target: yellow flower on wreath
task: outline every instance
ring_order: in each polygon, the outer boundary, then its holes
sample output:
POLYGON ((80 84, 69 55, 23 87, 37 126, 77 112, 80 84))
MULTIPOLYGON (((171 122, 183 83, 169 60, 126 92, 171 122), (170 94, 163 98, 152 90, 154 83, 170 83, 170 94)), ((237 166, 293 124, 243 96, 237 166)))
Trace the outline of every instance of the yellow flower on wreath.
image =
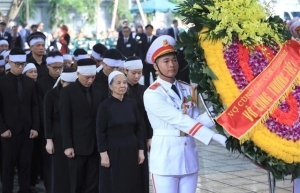
MULTIPOLYGON (((258 0, 214 0, 214 5, 212 6, 206 5, 206 8, 211 12, 206 16, 210 19, 215 21, 219 21, 219 23, 214 30, 210 31, 209 36, 213 37, 214 35, 219 33, 220 31, 225 30, 227 38, 223 38, 222 42, 227 45, 232 42, 232 34, 235 33, 238 35, 238 39, 244 42, 244 45, 251 47, 251 45, 262 45, 263 41, 262 36, 267 35, 277 42, 282 42, 281 38, 277 35, 277 31, 271 28, 266 20, 270 15, 271 11, 259 3, 258 0), (251 40, 249 43, 249 37, 251 40)), ((195 4, 194 7, 198 7, 195 4)))

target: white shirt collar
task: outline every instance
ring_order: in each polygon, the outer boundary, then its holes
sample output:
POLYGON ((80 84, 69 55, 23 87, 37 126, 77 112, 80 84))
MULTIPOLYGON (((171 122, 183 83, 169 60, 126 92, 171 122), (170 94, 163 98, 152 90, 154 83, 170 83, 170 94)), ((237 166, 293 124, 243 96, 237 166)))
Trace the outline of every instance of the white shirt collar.
POLYGON ((150 38, 151 40, 153 36, 152 34, 151 36, 147 36, 148 40, 150 38))
POLYGON ((158 82, 167 90, 171 89, 172 85, 174 84, 178 89, 178 82, 176 79, 175 82, 173 84, 162 79, 159 77, 157 77, 157 82, 158 82))

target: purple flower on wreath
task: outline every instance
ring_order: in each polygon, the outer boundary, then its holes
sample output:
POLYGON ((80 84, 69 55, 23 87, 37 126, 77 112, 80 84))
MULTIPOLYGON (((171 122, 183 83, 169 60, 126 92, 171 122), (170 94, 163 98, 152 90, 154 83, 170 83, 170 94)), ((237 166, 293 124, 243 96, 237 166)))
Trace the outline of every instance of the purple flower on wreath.
POLYGON ((239 54, 238 41, 239 40, 234 40, 232 44, 227 47, 223 49, 223 52, 227 67, 229 70, 232 77, 241 92, 248 84, 249 84, 239 65, 238 54, 239 54))
POLYGON ((261 51, 255 50, 250 53, 249 62, 249 64, 252 70, 253 74, 255 77, 257 76, 267 67, 268 63, 268 62, 267 58, 263 55, 261 51))
MULTIPOLYGON (((300 116, 299 116, 296 122, 290 127, 286 125, 278 123, 273 117, 269 118, 265 123, 265 124, 271 132, 275 133, 279 136, 288 140, 291 140, 296 141, 300 139, 300 116)), ((295 86, 297 87, 293 90, 293 94, 295 98, 297 101, 298 112, 300 112, 300 86, 295 86)), ((289 106, 284 100, 279 106, 279 108, 286 112, 289 110, 289 106)))

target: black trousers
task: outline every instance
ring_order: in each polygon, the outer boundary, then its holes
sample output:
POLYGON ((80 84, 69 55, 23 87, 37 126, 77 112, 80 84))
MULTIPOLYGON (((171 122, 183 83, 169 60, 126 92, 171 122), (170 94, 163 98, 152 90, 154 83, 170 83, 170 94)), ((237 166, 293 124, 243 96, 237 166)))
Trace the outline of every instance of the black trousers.
POLYGON ((30 178, 31 164, 33 145, 33 139, 29 139, 29 134, 22 133, 18 135, 14 135, 10 138, 1 138, 2 146, 3 158, 2 173, 3 177, 2 184, 3 193, 13 193, 13 185, 14 179, 15 167, 17 167, 18 173, 18 183, 20 188, 19 193, 29 193, 30 178))
POLYGON ((81 155, 76 155, 76 152, 75 154, 75 158, 68 158, 69 169, 70 175, 70 179, 71 193, 98 193, 99 165, 99 158, 100 156, 97 151, 95 151, 90 155, 85 156, 81 155))
POLYGON ((150 85, 150 74, 152 73, 153 80, 154 82, 156 78, 156 74, 155 74, 156 72, 152 64, 148 64, 144 62, 143 63, 143 69, 144 81, 144 85, 147 87, 151 86, 150 85))
POLYGON ((33 151, 32 156, 31 177, 30 175, 30 186, 35 186, 37 183, 39 175, 41 172, 41 148, 40 135, 38 138, 34 139, 33 151))

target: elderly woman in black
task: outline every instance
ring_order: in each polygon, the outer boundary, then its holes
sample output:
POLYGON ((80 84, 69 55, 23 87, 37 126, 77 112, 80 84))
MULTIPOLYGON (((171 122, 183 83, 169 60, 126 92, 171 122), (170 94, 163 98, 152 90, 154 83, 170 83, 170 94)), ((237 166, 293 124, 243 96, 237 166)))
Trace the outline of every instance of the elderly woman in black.
POLYGON ((144 139, 139 117, 138 109, 135 100, 123 96, 127 90, 127 80, 124 74, 118 71, 114 71, 108 76, 109 87, 112 92, 112 96, 104 101, 99 107, 97 117, 97 127, 96 131, 97 135, 98 149, 100 153, 101 162, 100 173, 100 193, 141 193, 141 184, 140 179, 139 164, 142 164, 145 158, 144 153, 144 139))
POLYGON ((62 136, 60 124, 59 106, 59 96, 60 90, 68 85, 72 82, 75 82, 77 78, 76 70, 70 67, 64 69, 53 88, 46 93, 44 101, 44 121, 45 135, 47 142, 46 147, 46 151, 51 155, 50 166, 50 171, 51 176, 50 181, 49 193, 70 193, 70 183, 68 165, 67 158, 64 153, 64 150, 62 146, 62 136))
POLYGON ((145 109, 143 101, 143 96, 146 89, 147 89, 146 86, 142 85, 139 84, 139 81, 142 75, 143 65, 143 64, 140 58, 136 56, 131 56, 133 57, 128 57, 124 65, 125 73, 127 77, 128 85, 128 89, 126 95, 126 96, 135 100, 137 104, 138 109, 141 120, 142 129, 144 134, 144 151, 145 159, 144 163, 140 165, 140 177, 141 179, 142 189, 141 193, 149 193, 149 173, 148 160, 148 156, 147 152, 150 151, 151 139, 152 139, 153 131, 146 112, 145 109))

